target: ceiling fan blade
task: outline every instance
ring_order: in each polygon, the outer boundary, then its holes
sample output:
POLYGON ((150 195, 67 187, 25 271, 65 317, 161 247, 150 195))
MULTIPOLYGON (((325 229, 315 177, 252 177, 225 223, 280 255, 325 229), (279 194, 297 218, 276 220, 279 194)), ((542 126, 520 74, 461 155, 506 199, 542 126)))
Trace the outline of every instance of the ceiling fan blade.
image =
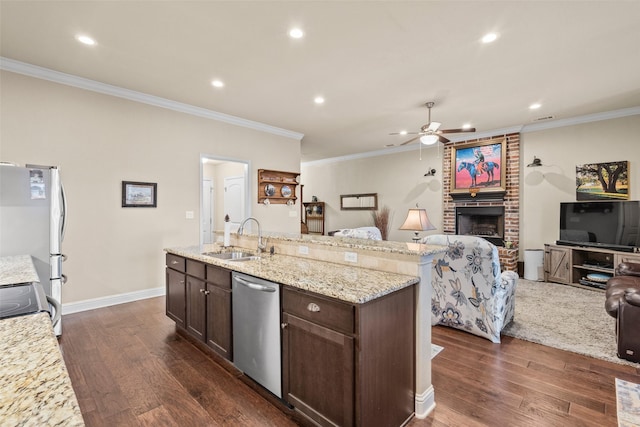
POLYGON ((421 135, 417 136, 400 144, 400 146, 406 145, 416 140, 420 137, 420 136, 421 135))
POLYGON ((475 128, 461 129, 463 128, 460 129, 443 129, 438 131, 439 134, 458 133, 469 132, 475 132, 476 130, 475 128))
POLYGON ((441 123, 437 122, 430 122, 427 129, 432 132, 436 132, 439 128, 441 125, 441 123))

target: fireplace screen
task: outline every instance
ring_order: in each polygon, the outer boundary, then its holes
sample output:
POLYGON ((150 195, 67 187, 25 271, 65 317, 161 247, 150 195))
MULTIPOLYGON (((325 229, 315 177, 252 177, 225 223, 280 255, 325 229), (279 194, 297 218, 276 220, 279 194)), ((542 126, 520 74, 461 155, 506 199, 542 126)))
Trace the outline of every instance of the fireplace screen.
POLYGON ((456 234, 483 237, 492 243, 497 246, 504 246, 504 207, 464 207, 460 208, 456 208, 456 234))

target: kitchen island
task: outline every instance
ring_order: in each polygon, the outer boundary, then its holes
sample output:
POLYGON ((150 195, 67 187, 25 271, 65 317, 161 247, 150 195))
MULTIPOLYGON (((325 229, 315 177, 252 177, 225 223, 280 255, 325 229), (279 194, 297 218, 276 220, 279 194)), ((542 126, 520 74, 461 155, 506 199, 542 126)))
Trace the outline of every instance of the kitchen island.
MULTIPOLYGON (((41 312, 34 314, 25 315, 0 320, 0 425, 5 426, 83 426, 84 422, 53 329, 49 313, 41 312)), ((5 285, 38 281, 38 277, 36 273, 30 255, 0 257, 0 284, 5 285)))
POLYGON ((178 328, 199 339, 228 360, 233 361, 233 350, 230 345, 232 332, 230 311, 232 271, 243 273, 283 285, 282 309, 283 369, 283 400, 318 425, 401 425, 412 416, 424 417, 433 409, 434 400, 430 368, 430 285, 431 262, 434 254, 443 251, 444 247, 395 242, 373 242, 356 239, 309 239, 305 237, 268 236, 268 246, 276 254, 262 253, 259 258, 243 261, 222 260, 214 255, 218 252, 256 249, 256 236, 235 236, 232 241, 233 248, 223 248, 215 244, 182 248, 167 248, 167 315, 176 321, 178 328), (195 312, 205 320, 193 318, 195 312))

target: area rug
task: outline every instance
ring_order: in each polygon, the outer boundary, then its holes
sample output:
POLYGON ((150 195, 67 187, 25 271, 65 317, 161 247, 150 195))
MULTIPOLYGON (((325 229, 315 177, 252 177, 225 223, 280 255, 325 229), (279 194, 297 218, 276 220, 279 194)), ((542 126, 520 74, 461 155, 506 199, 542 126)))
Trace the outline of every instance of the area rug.
POLYGON ((604 308, 604 292, 579 288, 567 285, 519 279, 517 284, 514 321, 502 330, 502 334, 552 347, 618 363, 634 366, 639 365, 618 358, 616 354, 615 320, 608 315, 604 308))
POLYGON ((623 427, 640 426, 640 385, 616 378, 616 390, 617 410, 618 426, 623 427))

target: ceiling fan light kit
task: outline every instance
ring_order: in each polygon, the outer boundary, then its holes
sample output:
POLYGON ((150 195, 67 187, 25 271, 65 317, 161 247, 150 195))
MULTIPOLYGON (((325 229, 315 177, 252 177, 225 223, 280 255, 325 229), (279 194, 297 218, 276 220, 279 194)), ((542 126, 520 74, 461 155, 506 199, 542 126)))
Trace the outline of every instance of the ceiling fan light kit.
MULTIPOLYGON (((419 132, 409 132, 412 134, 419 135, 399 145, 406 145, 414 141, 419 139, 420 142, 425 145, 433 145, 439 141, 443 143, 451 142, 442 134, 454 133, 475 132, 475 128, 447 129, 440 129, 441 123, 439 122, 431 121, 431 108, 436 104, 430 101, 425 104, 428 109, 428 123, 422 126, 419 132)), ((392 133, 389 135, 407 134, 404 132, 399 133, 392 133)))
POLYGON ((439 141, 439 136, 436 134, 428 134, 420 137, 420 142, 425 145, 432 145, 439 141))

